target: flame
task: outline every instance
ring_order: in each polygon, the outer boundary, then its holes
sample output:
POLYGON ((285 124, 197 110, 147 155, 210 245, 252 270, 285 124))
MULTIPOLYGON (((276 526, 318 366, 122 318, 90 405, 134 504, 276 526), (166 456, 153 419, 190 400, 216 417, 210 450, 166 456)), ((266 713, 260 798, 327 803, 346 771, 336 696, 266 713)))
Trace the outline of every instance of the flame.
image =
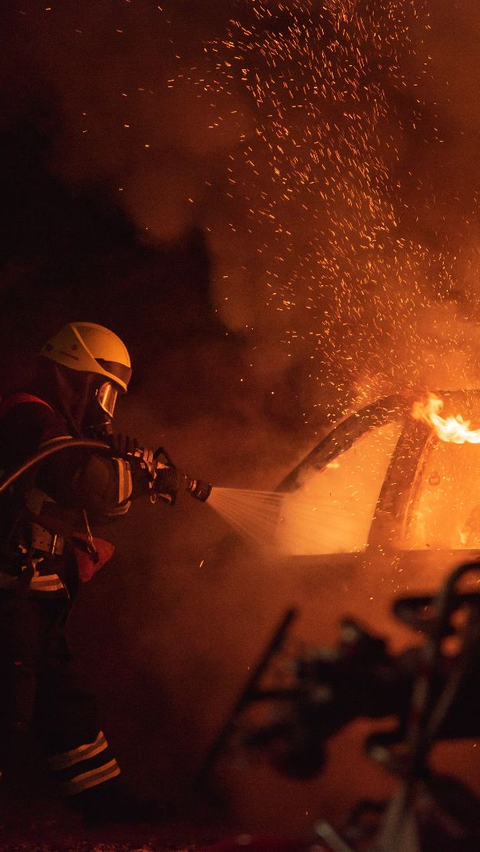
POLYGON ((444 418, 440 414, 443 408, 444 403, 440 398, 430 393, 427 401, 421 402, 415 402, 412 408, 412 416, 416 419, 422 420, 432 426, 436 434, 442 441, 460 444, 467 443, 475 444, 480 443, 480 429, 474 430, 470 429, 470 420, 464 420, 461 414, 444 418))

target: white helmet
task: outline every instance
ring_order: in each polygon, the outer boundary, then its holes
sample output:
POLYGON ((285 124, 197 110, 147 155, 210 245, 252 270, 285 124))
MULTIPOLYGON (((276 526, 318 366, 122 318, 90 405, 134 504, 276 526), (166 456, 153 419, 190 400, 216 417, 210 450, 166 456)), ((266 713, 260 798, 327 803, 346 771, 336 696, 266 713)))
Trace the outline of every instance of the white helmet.
POLYGON ((132 371, 129 353, 121 340, 115 333, 100 325, 86 322, 76 322, 68 324, 47 341, 38 354, 50 359, 61 365, 80 372, 95 373, 105 377, 105 382, 97 391, 98 401, 102 409, 112 417, 118 390, 126 392, 132 371))
POLYGON ((129 353, 120 338, 113 332, 98 324, 83 322, 77 322, 68 324, 46 342, 39 354, 74 370, 85 372, 97 373, 115 382, 125 393, 132 373, 129 353))

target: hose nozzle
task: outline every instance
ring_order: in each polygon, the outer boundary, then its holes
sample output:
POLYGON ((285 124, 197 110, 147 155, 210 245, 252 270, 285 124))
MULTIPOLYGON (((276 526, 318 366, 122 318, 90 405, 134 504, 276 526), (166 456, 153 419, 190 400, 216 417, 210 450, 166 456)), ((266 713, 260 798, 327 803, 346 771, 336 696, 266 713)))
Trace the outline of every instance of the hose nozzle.
POLYGON ((171 505, 175 502, 177 493, 185 491, 191 494, 191 496, 204 503, 210 495, 212 488, 211 484, 199 479, 193 478, 175 466, 165 450, 161 449, 156 452, 157 459, 161 452, 168 464, 156 460, 155 477, 153 485, 154 491, 158 494, 169 495, 171 505))
POLYGON ((211 493, 212 488, 211 484, 199 479, 189 479, 187 483, 187 490, 191 495, 193 497, 201 502, 205 502, 209 497, 211 493))

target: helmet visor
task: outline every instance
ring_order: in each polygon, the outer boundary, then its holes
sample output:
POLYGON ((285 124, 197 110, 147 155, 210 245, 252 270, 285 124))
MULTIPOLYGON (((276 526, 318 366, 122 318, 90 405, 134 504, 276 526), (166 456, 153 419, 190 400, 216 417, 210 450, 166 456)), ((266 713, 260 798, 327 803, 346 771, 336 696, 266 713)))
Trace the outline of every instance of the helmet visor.
POLYGON ((97 391, 97 399, 100 406, 107 414, 110 417, 114 417, 113 416, 118 394, 118 388, 110 382, 104 382, 97 391))

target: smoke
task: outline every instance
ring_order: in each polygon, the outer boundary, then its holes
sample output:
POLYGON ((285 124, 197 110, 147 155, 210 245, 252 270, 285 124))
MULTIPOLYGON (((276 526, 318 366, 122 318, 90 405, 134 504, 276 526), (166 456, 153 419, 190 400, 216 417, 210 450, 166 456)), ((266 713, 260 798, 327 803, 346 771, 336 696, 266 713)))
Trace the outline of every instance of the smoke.
POLYGON ((113 0, 100 7, 31 3, 12 22, 14 40, 23 58, 20 82, 11 74, 13 92, 30 87, 51 91, 60 119, 55 129, 52 168, 74 187, 100 180, 136 223, 140 238, 154 243, 175 240, 194 225, 206 233, 212 262, 210 297, 221 321, 233 332, 245 334, 252 359, 245 359, 245 372, 267 390, 294 365, 312 361, 301 390, 309 405, 331 403, 336 413, 352 399, 359 376, 381 377, 385 385, 412 381, 412 366, 421 360, 422 342, 415 323, 434 299, 429 266, 440 261, 404 232, 398 215, 403 203, 392 178, 410 144, 416 103, 411 96, 421 76, 409 27, 425 28, 426 18, 415 2, 385 3, 284 3, 178 4, 121 3, 113 0), (398 349, 411 350, 398 364, 398 349))
POLYGON ((17 16, 11 15, 12 42, 23 62, 4 60, 12 92, 24 103, 26 89, 49 91, 58 112, 50 167, 74 188, 98 181, 135 222, 139 238, 154 246, 176 241, 195 226, 205 234, 211 259, 210 300, 222 324, 245 340, 244 374, 266 393, 295 369, 302 371, 298 404, 308 407, 308 418, 329 408, 332 418, 363 398, 404 387, 444 384, 444 358, 453 360, 448 386, 477 383, 478 317, 478 245, 475 215, 477 55, 474 48, 475 12, 431 9, 419 2, 293 2, 205 4, 124 2, 113 0, 93 9, 86 5, 29 3, 17 16), (463 342, 463 359, 456 358, 458 334, 463 342))
MULTIPOLYGON (((120 413, 119 424, 153 445, 165 443, 181 466, 218 484, 272 489, 333 420, 361 402, 398 389, 466 387, 480 381, 478 191, 478 34, 480 14, 471 4, 426 4, 412 0, 244 0, 184 2, 177 0, 105 0, 99 4, 32 0, 3 12, 8 47, 1 54, 5 133, 27 114, 48 141, 48 170, 77 199, 90 187, 135 226, 123 252, 100 232, 96 257, 72 279, 23 249, 2 275, 3 292, 16 291, 2 325, 9 348, 23 350, 25 340, 91 306, 92 319, 109 324, 112 316, 132 349, 137 368, 131 409, 120 413), (53 268, 60 281, 45 305, 38 294, 53 268), (18 332, 19 319, 27 324, 23 338, 18 332), (190 238, 202 234, 202 248, 190 238)), ((192 725, 183 760, 205 748, 203 706, 210 707, 210 734, 279 609, 304 581, 254 570, 255 553, 226 570, 207 555, 225 529, 218 520, 203 521, 209 507, 195 507, 194 515, 184 508, 139 532, 145 518, 134 514, 118 537, 126 553, 134 540, 144 573, 121 569, 125 595, 134 602, 132 613, 120 610, 143 691, 147 660, 174 706, 162 718, 179 750, 175 718, 192 725), (228 627, 228 642, 219 649, 217 636, 228 627), (139 632, 138 612, 149 613, 139 632), (175 557, 181 539, 183 567, 175 557), (198 718, 192 709, 198 688, 198 718)), ((108 581, 96 591, 100 604, 108 599, 108 581)), ((164 697, 160 685, 151 700, 156 707, 164 697)))

